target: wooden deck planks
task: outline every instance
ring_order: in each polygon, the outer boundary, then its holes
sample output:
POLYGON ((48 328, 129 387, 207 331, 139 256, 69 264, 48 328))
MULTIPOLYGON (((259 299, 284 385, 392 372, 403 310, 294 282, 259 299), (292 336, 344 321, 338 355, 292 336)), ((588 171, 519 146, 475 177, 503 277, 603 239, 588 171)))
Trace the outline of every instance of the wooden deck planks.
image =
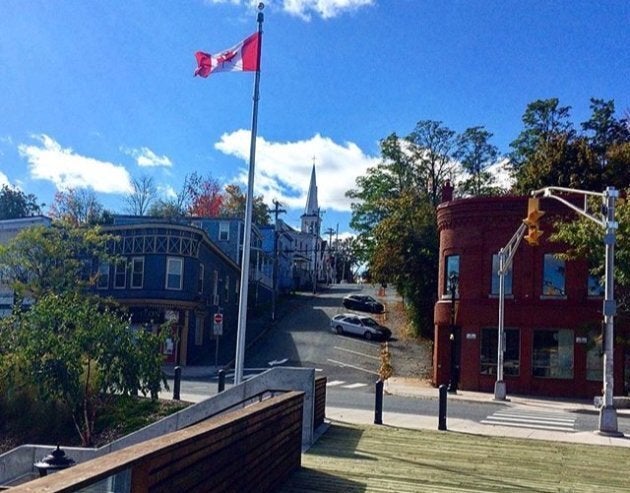
POLYGON ((342 424, 334 424, 308 452, 302 456, 302 469, 293 474, 278 493, 353 492, 506 492, 630 492, 627 468, 630 463, 630 448, 608 447, 518 439, 501 438, 422 430, 412 430, 381 426, 365 426, 342 424))

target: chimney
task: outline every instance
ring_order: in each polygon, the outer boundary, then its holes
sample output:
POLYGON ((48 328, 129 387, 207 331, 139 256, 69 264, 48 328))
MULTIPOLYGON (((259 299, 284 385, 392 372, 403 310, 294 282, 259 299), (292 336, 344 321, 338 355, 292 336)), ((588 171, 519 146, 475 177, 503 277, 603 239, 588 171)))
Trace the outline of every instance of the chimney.
POLYGON ((452 200, 453 200, 453 191, 454 189, 449 179, 447 179, 444 184, 442 188, 442 193, 441 202, 448 202, 452 200))

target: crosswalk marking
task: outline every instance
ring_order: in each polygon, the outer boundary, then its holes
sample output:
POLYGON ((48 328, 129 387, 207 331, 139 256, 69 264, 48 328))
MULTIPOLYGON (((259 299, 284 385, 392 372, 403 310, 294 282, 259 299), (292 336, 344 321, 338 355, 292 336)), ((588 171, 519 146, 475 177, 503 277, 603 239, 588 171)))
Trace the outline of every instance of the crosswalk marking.
POLYGON ((329 382, 326 383, 327 387, 337 387, 349 389, 354 389, 358 388, 365 387, 368 385, 364 383, 346 383, 345 381, 339 380, 333 380, 329 382))
POLYGON ((481 421, 482 424, 526 428, 554 431, 575 432, 575 418, 568 415, 562 412, 554 412, 534 411, 518 409, 511 409, 513 410, 498 411, 481 421))
POLYGON ((343 386, 343 388, 352 389, 354 389, 364 387, 368 385, 364 383, 353 383, 355 384, 350 384, 343 386))

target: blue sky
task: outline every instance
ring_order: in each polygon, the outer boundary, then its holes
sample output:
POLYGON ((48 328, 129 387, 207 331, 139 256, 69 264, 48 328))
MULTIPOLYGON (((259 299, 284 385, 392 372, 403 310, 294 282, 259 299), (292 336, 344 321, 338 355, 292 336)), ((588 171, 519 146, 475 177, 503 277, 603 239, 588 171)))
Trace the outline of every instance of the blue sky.
MULTIPOLYGON (((504 153, 522 128, 521 117, 528 102, 557 96, 562 104, 570 106, 576 126, 589 117, 589 97, 614 99, 619 116, 630 109, 630 2, 623 0, 577 1, 319 0, 268 0, 265 11, 256 166, 255 192, 285 204, 287 222, 296 226, 304 209, 312 164, 316 164, 323 229, 339 227, 339 232, 348 232, 350 203, 343 195, 366 169, 378 161, 378 141, 391 133, 408 134, 420 119, 439 120, 457 132, 482 124, 494 135, 492 141, 504 153)), ((107 208, 124 213, 124 198, 132 178, 151 176, 165 196, 180 189, 184 175, 194 171, 222 182, 247 184, 254 73, 218 73, 206 79, 193 78, 195 50, 215 53, 231 47, 256 30, 256 2, 241 0, 131 0, 107 2, 92 0, 0 0, 0 182, 19 187, 49 205, 56 189, 89 187, 107 208)))

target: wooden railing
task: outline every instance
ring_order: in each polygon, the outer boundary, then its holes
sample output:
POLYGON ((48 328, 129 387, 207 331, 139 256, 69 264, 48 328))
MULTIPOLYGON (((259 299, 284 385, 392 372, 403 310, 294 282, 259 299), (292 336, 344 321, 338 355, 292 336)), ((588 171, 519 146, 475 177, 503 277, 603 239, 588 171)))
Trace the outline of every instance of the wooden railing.
POLYGON ((314 430, 323 423, 325 419, 326 391, 327 378, 322 376, 315 379, 315 392, 314 415, 313 424, 314 430))
POLYGON ((100 482, 109 491, 140 493, 235 492, 247 491, 270 492, 277 488, 301 464, 301 457, 304 392, 290 391, 244 408, 114 452, 59 472, 10 489, 11 493, 31 493, 45 491, 49 493, 68 493, 85 491, 100 482))

